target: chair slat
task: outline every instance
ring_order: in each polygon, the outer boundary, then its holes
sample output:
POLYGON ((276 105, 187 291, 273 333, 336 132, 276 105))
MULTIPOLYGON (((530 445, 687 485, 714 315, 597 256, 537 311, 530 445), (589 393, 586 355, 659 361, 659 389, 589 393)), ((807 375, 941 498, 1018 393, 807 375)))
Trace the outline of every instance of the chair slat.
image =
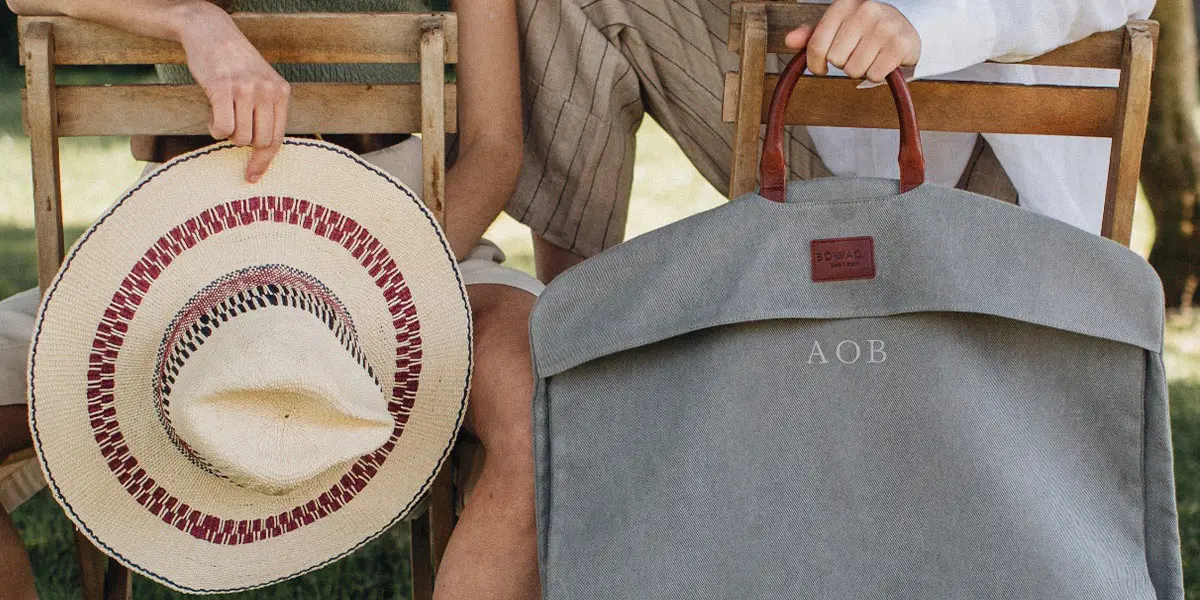
MULTIPOLYGON (((988 83, 935 81, 917 81, 910 84, 921 130, 936 131, 1037 134, 1112 138, 1118 92, 1116 88, 1053 86, 1034 86, 988 83)), ((815 125, 841 127, 894 128, 898 126, 892 98, 886 85, 867 90, 856 89, 858 82, 847 78, 805 76, 798 83, 788 110, 786 123, 790 125, 815 125)), ((734 109, 740 81, 739 73, 727 73, 725 84, 724 121, 731 123, 735 121, 734 109)), ((763 123, 779 77, 769 74, 764 83, 761 115, 763 123)))
MULTIPOLYGON (((731 51, 739 51, 742 35, 742 6, 748 4, 764 4, 767 11, 768 20, 767 51, 773 53, 794 53, 784 43, 784 38, 788 32, 805 23, 817 23, 827 8, 827 4, 779 2, 736 2, 732 4, 728 44, 731 51)), ((1068 67, 1080 67, 1120 69, 1124 37, 1122 30, 1098 33, 1079 41, 1026 61, 1021 64, 1068 67)))
MULTIPOLYGON (((237 13, 233 17, 237 25, 270 63, 418 63, 422 22, 434 15, 444 20, 445 62, 457 63, 457 20, 453 13, 315 13, 296 14, 237 13)), ((53 27, 56 44, 55 63, 62 65, 152 64, 185 64, 186 56, 178 43, 134 35, 111 27, 68 17, 20 17, 18 28, 24 32, 31 22, 49 22, 53 27)))
MULTIPOLYGON (((733 165, 729 187, 730 199, 753 190, 757 185, 757 170, 759 155, 759 136, 761 127, 754 113, 759 110, 763 97, 762 83, 754 78, 747 78, 738 82, 737 95, 746 102, 737 104, 736 111, 743 114, 734 115, 733 165)), ((767 24, 765 13, 761 7, 747 7, 744 12, 746 34, 740 58, 740 73, 760 73, 765 71, 766 54, 764 50, 767 24)))
MULTIPOLYGON (((445 72, 443 50, 444 29, 439 21, 432 20, 424 25, 421 43, 421 99, 420 106, 422 139, 423 192, 422 199, 442 226, 446 227, 445 214, 445 117, 445 72)), ((445 508, 438 507, 442 510, 430 509, 435 554, 434 559, 435 569, 440 557, 439 550, 445 549, 438 546, 442 526, 451 524, 443 523, 440 517, 445 508)))
POLYGON ((1158 33, 1157 22, 1135 22, 1126 25, 1128 50, 1125 54, 1121 77, 1119 99, 1116 110, 1113 144, 1110 149, 1109 173, 1101 234, 1127 247, 1130 243, 1142 157, 1142 152, 1147 124, 1151 90, 1150 80, 1152 75, 1158 33))
MULTIPOLYGON (((59 86, 56 94, 59 117, 57 136, 199 134, 207 134, 211 108, 203 91, 196 85, 147 84, 143 85, 83 86, 59 86)), ((308 133, 411 133, 421 131, 421 90, 419 84, 372 85, 368 84, 293 83, 287 131, 291 134, 308 133)), ((445 87, 446 132, 456 132, 456 87, 448 83, 445 87)), ((30 131, 27 115, 24 130, 30 131)))
POLYGON ((26 75, 26 89, 22 92, 28 96, 23 112, 35 126, 26 128, 30 141, 35 227, 37 243, 37 265, 39 285, 43 292, 49 288, 64 257, 64 239, 62 229, 61 175, 58 139, 59 132, 57 99, 54 93, 55 67, 53 60, 56 48, 55 32, 49 25, 35 24, 25 30, 28 38, 21 54, 27 62, 26 75))

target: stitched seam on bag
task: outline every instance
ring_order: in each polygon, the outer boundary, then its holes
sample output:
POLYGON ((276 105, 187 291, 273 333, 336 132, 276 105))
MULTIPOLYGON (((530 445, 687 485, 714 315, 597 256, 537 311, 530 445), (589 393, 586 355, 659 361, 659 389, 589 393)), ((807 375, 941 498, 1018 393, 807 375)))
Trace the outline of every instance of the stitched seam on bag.
POLYGON ((1140 414, 1141 425, 1139 432, 1141 442, 1139 446, 1141 467, 1139 475, 1141 492, 1140 496, 1143 519, 1142 537, 1143 555, 1145 559, 1148 577, 1150 565, 1149 542, 1150 516, 1148 508, 1148 491, 1146 473, 1148 467, 1147 463, 1146 434, 1147 420, 1146 416, 1148 403, 1153 395, 1149 388, 1150 376, 1150 369, 1154 368, 1152 352, 1146 349, 1143 354, 1145 363, 1142 372, 1142 400, 1140 414))
MULTIPOLYGON (((1118 339, 1078 329, 1069 329, 1032 318, 1027 319, 980 311, 975 303, 964 304, 941 305, 934 307, 907 307, 875 313, 832 316, 809 316, 784 314, 779 312, 762 315, 741 316, 728 320, 720 320, 671 332, 665 335, 642 336, 631 341, 617 344, 612 349, 599 353, 593 353, 564 358, 558 356, 551 368, 544 371, 540 368, 536 369, 538 377, 547 377, 564 372, 595 360, 618 353, 662 342, 695 332, 720 327, 777 319, 800 320, 833 320, 894 317, 908 315, 946 312, 958 314, 972 314, 1004 319, 1052 329, 1056 331, 1065 332, 1146 349, 1142 344, 1124 339, 1118 339)), ((545 341, 539 342, 540 337, 534 337, 534 346, 545 341)), ((854 284, 856 281, 848 281, 843 284, 854 284)), ((869 280, 858 280, 869 284, 869 280)), ((553 356, 554 352, 544 352, 553 356)))
MULTIPOLYGON (((795 201, 790 201, 790 193, 787 201, 781 203, 766 199, 757 191, 738 198, 749 197, 756 201, 760 201, 774 207, 787 206, 813 206, 870 203, 882 201, 894 201, 913 194, 923 186, 904 192, 871 196, 858 195, 844 198, 825 200, 815 200, 803 199, 795 201)), ((998 200, 970 192, 965 192, 1012 207, 1013 206, 998 200)), ((941 188, 949 191, 962 192, 964 191, 951 188, 941 188)))

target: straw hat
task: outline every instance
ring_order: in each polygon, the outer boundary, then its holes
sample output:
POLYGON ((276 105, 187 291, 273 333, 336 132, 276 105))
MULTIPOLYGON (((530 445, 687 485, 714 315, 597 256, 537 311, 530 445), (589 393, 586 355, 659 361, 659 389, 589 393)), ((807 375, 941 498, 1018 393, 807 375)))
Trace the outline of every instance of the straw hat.
POLYGON ((38 456, 55 497, 74 521, 102 550, 131 568, 176 590, 196 593, 231 592, 275 583, 335 561, 386 530, 413 509, 446 457, 465 413, 471 358, 470 312, 453 256, 434 219, 411 190, 342 148, 320 142, 289 139, 259 184, 245 184, 242 178, 249 150, 222 143, 178 158, 157 170, 124 195, 74 246, 42 304, 30 357, 30 420, 38 456))

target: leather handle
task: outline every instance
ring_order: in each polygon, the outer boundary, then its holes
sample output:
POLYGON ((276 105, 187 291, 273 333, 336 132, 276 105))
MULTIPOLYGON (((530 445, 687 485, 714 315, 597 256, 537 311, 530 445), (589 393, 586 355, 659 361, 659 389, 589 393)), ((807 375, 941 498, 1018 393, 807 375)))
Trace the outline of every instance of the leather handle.
MULTIPOLYGON (((801 51, 792 58, 781 74, 769 108, 769 114, 760 167, 760 195, 770 200, 783 203, 786 197, 787 165, 784 156, 784 119, 793 90, 807 64, 806 51, 801 51)), ((898 159, 900 170, 900 182, 901 192, 906 192, 921 185, 925 178, 924 159, 917 121, 910 91, 901 73, 897 68, 886 77, 894 99, 899 118, 900 146, 898 159)))

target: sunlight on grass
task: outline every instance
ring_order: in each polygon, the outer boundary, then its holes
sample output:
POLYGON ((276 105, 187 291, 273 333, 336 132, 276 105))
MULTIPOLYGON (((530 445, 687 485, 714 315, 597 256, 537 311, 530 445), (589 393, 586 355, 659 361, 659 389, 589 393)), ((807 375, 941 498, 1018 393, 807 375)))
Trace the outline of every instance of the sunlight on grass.
MULTIPOLYGON (((129 149, 128 138, 105 137, 63 138, 60 144, 60 159, 62 178, 64 225, 87 226, 126 189, 130 186, 141 173, 142 164, 134 160, 129 149)), ((31 227, 33 223, 32 184, 29 162, 29 144, 27 138, 0 133, 0 224, 31 227)))

